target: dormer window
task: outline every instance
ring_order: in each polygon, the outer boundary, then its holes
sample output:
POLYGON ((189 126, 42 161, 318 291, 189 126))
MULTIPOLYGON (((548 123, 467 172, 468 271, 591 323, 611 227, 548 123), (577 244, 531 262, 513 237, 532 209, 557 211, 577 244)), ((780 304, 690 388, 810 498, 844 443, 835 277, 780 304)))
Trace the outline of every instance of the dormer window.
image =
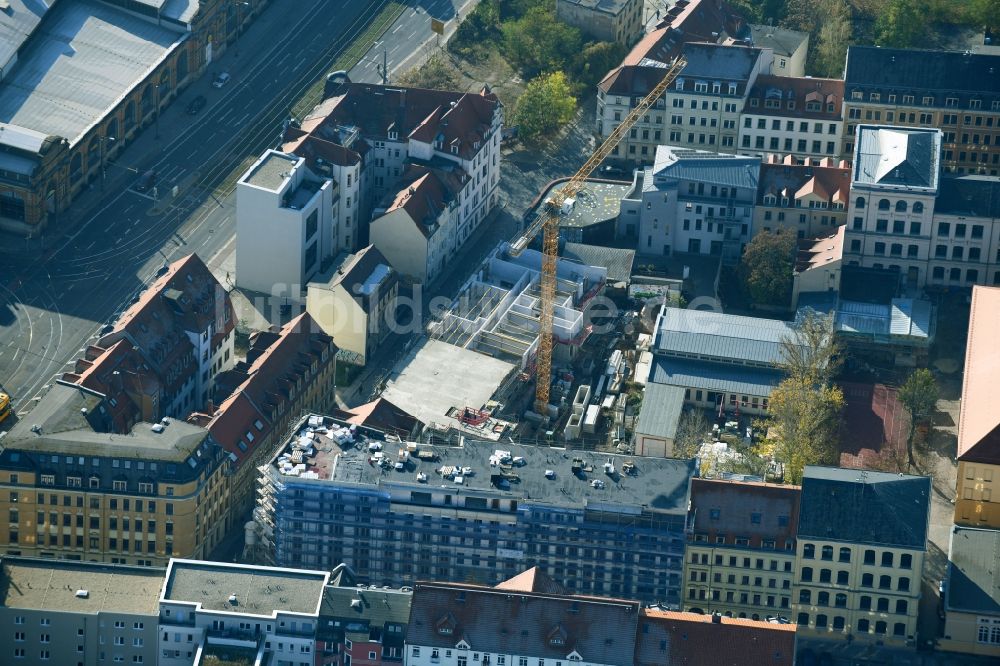
POLYGON ((446 636, 454 635, 457 626, 457 622, 454 616, 449 612, 438 620, 435 626, 436 631, 439 635, 446 636))
POLYGON ((457 155, 459 151, 457 145, 453 145, 452 144, 451 149, 452 154, 456 154, 457 155))
POLYGON ((567 637, 566 632, 561 625, 556 625, 549 633, 547 639, 550 646, 559 647, 565 645, 567 637))
POLYGON ((388 139, 393 141, 398 139, 398 132, 394 130, 389 130, 388 135, 388 139))

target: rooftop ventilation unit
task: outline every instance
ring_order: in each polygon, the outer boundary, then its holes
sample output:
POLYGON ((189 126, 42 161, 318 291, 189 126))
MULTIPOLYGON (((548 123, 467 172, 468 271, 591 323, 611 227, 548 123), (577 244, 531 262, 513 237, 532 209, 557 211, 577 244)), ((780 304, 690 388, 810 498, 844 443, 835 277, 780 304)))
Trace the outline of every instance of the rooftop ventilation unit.
POLYGON ((85 599, 89 598, 89 590, 83 589, 77 589, 74 595, 78 598, 85 599))

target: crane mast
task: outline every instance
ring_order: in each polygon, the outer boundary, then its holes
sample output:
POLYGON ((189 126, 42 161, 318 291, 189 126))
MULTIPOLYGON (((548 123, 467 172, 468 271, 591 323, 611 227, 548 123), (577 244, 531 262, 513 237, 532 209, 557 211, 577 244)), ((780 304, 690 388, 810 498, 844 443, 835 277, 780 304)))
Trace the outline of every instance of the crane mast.
POLYGON ((538 234, 542 233, 542 267, 540 279, 540 295, 539 341, 536 357, 536 385, 535 412, 543 416, 547 416, 550 393, 553 335, 553 314, 557 280, 556 275, 558 253, 559 221, 563 205, 567 199, 573 198, 583 187, 587 179, 610 154, 644 113, 649 110, 678 76, 687 63, 682 57, 677 57, 667 68, 663 78, 630 112, 595 151, 581 168, 557 191, 548 198, 536 218, 525 232, 510 245, 510 253, 515 256, 521 254, 538 234))

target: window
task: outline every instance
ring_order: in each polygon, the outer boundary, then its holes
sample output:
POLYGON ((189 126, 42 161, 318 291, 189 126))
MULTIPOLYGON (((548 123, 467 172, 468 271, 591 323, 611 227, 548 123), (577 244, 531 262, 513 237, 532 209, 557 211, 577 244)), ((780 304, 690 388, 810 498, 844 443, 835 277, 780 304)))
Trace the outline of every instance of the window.
POLYGON ((886 567, 893 567, 893 553, 889 551, 882 552, 881 562, 881 566, 886 567))
POLYGON ((811 604, 811 591, 807 589, 801 589, 799 596, 799 604, 811 604))
POLYGON ((832 573, 830 569, 821 569, 820 574, 820 579, 819 577, 820 582, 827 583, 831 582, 832 577, 832 573))
POLYGON ((900 557, 900 568, 907 569, 912 569, 912 554, 902 554, 900 557))
POLYGON ((891 589, 891 576, 887 575, 881 575, 879 581, 879 589, 891 589))
POLYGON ((809 614, 800 612, 797 618, 797 624, 800 626, 809 626, 809 614))
POLYGON ((859 602, 859 610, 871 610, 872 604, 872 598, 869 596, 861 596, 859 602))
POLYGON ((811 582, 813 577, 813 571, 812 567, 803 567, 800 574, 800 580, 803 582, 811 582))
POLYGON ((849 563, 851 560, 851 552, 850 548, 846 547, 840 547, 838 561, 844 563, 849 563))
POLYGON ((803 548, 803 559, 814 559, 815 555, 815 544, 806 543, 803 548))
POLYGON ((897 589, 900 591, 909 591, 910 581, 908 577, 900 577, 897 582, 897 589))
POLYGON ((847 585, 848 583, 849 574, 847 570, 842 570, 837 572, 837 585, 847 585))
POLYGON ((862 579, 861 586, 869 588, 873 587, 873 575, 870 573, 866 573, 862 575, 862 579))
POLYGON ((863 633, 868 633, 870 628, 870 621, 866 619, 859 619, 857 624, 857 628, 858 632, 863 633))
POLYGON ((890 203, 888 199, 883 198, 879 201, 878 205, 878 209, 886 211, 890 209, 890 203))
POLYGON ((833 546, 823 546, 823 551, 822 556, 821 554, 822 559, 829 561, 833 559, 833 546))

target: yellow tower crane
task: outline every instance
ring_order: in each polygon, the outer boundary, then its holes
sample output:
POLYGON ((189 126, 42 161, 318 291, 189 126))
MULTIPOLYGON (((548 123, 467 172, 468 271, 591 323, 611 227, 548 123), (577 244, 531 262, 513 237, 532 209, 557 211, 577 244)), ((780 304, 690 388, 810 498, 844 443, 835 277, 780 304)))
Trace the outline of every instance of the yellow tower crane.
POLYGON ((536 389, 535 412, 547 417, 550 391, 553 335, 553 311, 556 287, 556 269, 558 253, 559 221, 565 201, 574 197, 583 187, 587 179, 610 154, 644 113, 660 98, 686 65, 686 61, 679 56, 668 66, 663 79, 631 111, 564 186, 550 196, 545 202, 539 214, 526 231, 511 244, 509 252, 514 256, 520 255, 538 234, 542 232, 542 255, 539 343, 536 356, 536 389))

